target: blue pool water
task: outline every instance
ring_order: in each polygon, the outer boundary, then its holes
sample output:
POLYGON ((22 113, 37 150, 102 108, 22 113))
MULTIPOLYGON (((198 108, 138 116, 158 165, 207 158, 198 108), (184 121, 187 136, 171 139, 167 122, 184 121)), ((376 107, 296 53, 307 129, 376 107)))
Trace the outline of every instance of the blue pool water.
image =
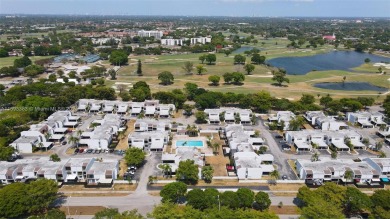
POLYGON ((189 140, 187 141, 176 141, 176 146, 179 147, 203 147, 203 141, 199 141, 189 140))

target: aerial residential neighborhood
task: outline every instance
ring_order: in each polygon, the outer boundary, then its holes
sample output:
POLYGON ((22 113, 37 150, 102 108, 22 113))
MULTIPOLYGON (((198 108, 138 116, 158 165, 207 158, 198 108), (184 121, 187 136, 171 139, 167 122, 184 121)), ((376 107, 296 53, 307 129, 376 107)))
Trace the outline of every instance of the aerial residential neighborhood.
POLYGON ((218 1, 202 2, 190 0, 180 1, 92 1, 82 0, 76 2, 65 0, 54 2, 40 0, 0 1, 0 218, 72 218, 173 219, 234 218, 295 219, 390 218, 390 76, 390 38, 389 3, 363 0, 347 3, 340 1, 337 8, 321 1, 218 1))

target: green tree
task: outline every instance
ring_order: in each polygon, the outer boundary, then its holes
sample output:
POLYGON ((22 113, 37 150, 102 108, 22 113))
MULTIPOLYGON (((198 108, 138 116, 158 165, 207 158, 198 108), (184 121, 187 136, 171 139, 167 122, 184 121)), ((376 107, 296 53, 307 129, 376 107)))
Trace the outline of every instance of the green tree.
POLYGON ((137 71, 136 72, 138 76, 142 76, 143 74, 142 67, 142 63, 140 59, 139 58, 137 65, 137 71))
POLYGON ((289 125, 289 130, 293 131, 297 131, 301 129, 301 128, 305 122, 305 120, 300 116, 296 116, 294 119, 290 120, 289 125))
POLYGON ((136 209, 129 211, 125 211, 121 213, 116 209, 111 208, 107 208, 103 210, 98 212, 94 215, 93 219, 144 219, 144 218, 141 214, 140 215, 136 209))
POLYGON ((349 181, 351 182, 353 178, 354 174, 351 170, 346 170, 344 174, 345 184, 348 180, 349 181))
POLYGON ((252 58, 251 56, 251 61, 252 63, 260 65, 260 64, 264 64, 264 63, 266 59, 266 57, 264 56, 259 55, 261 54, 255 53, 257 54, 253 54, 252 58))
POLYGON ((60 162, 61 160, 61 159, 57 154, 54 154, 50 155, 50 160, 54 162, 60 162))
POLYGON ((128 165, 130 166, 133 165, 138 167, 142 165, 144 161, 145 157, 145 152, 141 149, 134 147, 132 147, 128 149, 125 154, 125 157, 124 157, 127 164, 128 165))
POLYGON ((109 76, 110 74, 111 80, 116 80, 117 79, 116 75, 116 71, 114 69, 110 69, 108 72, 109 76))
POLYGON ((276 185, 276 180, 278 180, 280 176, 279 172, 276 170, 272 170, 274 171, 270 172, 270 176, 274 179, 276 185))
POLYGON ((57 78, 55 74, 50 74, 48 78, 49 81, 52 82, 56 82, 57 78))
POLYGON ((240 202, 237 193, 232 191, 224 191, 220 196, 220 202, 222 206, 225 206, 231 209, 238 209, 240 206, 240 202))
POLYGON ((23 58, 15 59, 14 62, 14 67, 19 68, 23 68, 32 64, 32 61, 26 56, 21 57, 23 58))
POLYGON ((226 56, 227 57, 233 52, 229 49, 226 49, 225 48, 224 53, 226 56))
POLYGON ((27 187, 28 194, 26 198, 28 198, 28 206, 28 212, 31 214, 41 212, 49 208, 50 204, 52 204, 57 198, 58 187, 56 182, 52 180, 44 179, 39 179, 39 180, 32 182, 31 183, 26 185, 27 187))
POLYGON ((197 111, 195 114, 196 119, 196 123, 204 123, 208 122, 206 120, 207 116, 205 112, 201 111, 197 111))
POLYGON ((243 208, 251 208, 254 202, 254 197, 255 195, 253 191, 247 188, 239 188, 236 193, 237 193, 238 198, 240 203, 240 207, 243 208))
POLYGON ((188 61, 186 62, 185 62, 183 66, 182 65, 182 69, 188 74, 191 74, 193 69, 194 69, 194 65, 193 62, 188 61))
POLYGON ((164 176, 170 177, 172 173, 172 168, 170 164, 163 164, 161 168, 163 172, 164 176))
POLYGON ((271 204, 271 201, 268 194, 264 192, 260 191, 255 195, 254 201, 255 199, 255 208, 259 210, 264 211, 268 209, 271 204))
POLYGON ((233 77, 232 73, 227 72, 227 74, 226 72, 223 76, 225 83, 229 84, 230 83, 233 81, 233 77))
POLYGON ((184 103, 183 108, 185 115, 189 116, 192 115, 192 111, 194 108, 194 106, 193 105, 185 104, 184 103))
POLYGON ((185 183, 181 182, 173 182, 164 186, 162 190, 160 191, 160 195, 162 198, 162 202, 170 202, 177 203, 181 200, 180 199, 184 197, 187 191, 187 186, 185 183))
POLYGON ((194 162, 193 160, 187 160, 185 161, 180 161, 178 168, 176 172, 176 176, 177 180, 182 181, 186 183, 196 184, 198 180, 198 175, 199 171, 198 167, 194 162))
POLYGON ((288 78, 287 79, 286 74, 284 71, 280 71, 280 70, 278 71, 274 71, 272 72, 273 74, 272 80, 277 82, 277 85, 280 86, 281 86, 283 82, 289 83, 290 82, 288 78))
POLYGON ((189 205, 196 209, 203 210, 213 206, 210 206, 210 200, 208 200, 208 198, 203 190, 196 188, 187 193, 186 197, 187 203, 187 205, 189 205))
POLYGON ((214 170, 212 166, 203 166, 201 172, 203 178, 205 182, 211 183, 210 182, 212 181, 214 170))
POLYGON ((333 101, 333 98, 329 96, 331 95, 327 94, 326 96, 322 96, 320 99, 320 104, 326 108, 327 108, 329 104, 333 101))
POLYGON ((209 54, 206 56, 206 60, 208 63, 210 65, 215 62, 216 62, 217 59, 215 54, 209 54))
POLYGON ((386 211, 390 211, 390 201, 389 203, 390 197, 390 190, 375 190, 374 194, 371 197, 371 199, 373 206, 379 207, 386 211))
POLYGON ((300 97, 300 102, 305 105, 309 105, 314 103, 315 101, 315 97, 313 95, 309 94, 302 94, 301 99, 300 97))
POLYGON ((354 214, 359 214, 365 211, 370 211, 372 206, 372 202, 369 196, 362 192, 358 189, 353 187, 347 187, 346 191, 345 204, 344 212, 349 216, 356 215, 354 214))
POLYGON ((124 65, 128 63, 128 56, 125 51, 121 50, 114 50, 113 52, 112 50, 109 60, 112 65, 124 65))
POLYGON ((234 56, 234 64, 245 64, 246 57, 242 55, 238 54, 234 56))
POLYGON ((315 203, 311 204, 306 207, 303 207, 301 213, 301 218, 304 219, 326 219, 330 218, 335 219, 344 219, 345 217, 341 212, 339 208, 331 203, 324 200, 318 199, 317 199, 315 203))
POLYGON ((168 71, 164 71, 158 74, 158 78, 161 82, 164 85, 168 85, 173 83, 174 79, 174 77, 172 73, 168 71))
POLYGON ((250 73, 253 72, 255 68, 255 66, 251 64, 246 64, 245 66, 244 64, 244 69, 247 73, 248 75, 252 74, 250 73))
POLYGON ((30 65, 26 67, 25 68, 24 70, 26 75, 30 77, 34 77, 38 75, 39 74, 43 73, 45 69, 44 67, 37 65, 30 65))
POLYGON ((0 48, 0 57, 8 57, 8 51, 3 48, 0 48))
POLYGON ((219 85, 220 77, 221 76, 216 75, 212 75, 208 77, 208 80, 213 84, 211 85, 217 86, 219 85))
POLYGON ((368 58, 365 58, 364 62, 367 64, 371 62, 372 61, 368 58))
POLYGON ((245 78, 244 74, 243 74, 239 72, 233 72, 232 75, 233 83, 236 84, 242 84, 242 83, 245 79, 245 78))
POLYGON ((196 66, 196 70, 198 74, 198 75, 202 75, 203 73, 207 72, 207 69, 202 65, 198 65, 196 66))
POLYGON ((201 61, 202 65, 206 59, 207 55, 206 54, 202 54, 204 55, 199 56, 199 60, 201 61))

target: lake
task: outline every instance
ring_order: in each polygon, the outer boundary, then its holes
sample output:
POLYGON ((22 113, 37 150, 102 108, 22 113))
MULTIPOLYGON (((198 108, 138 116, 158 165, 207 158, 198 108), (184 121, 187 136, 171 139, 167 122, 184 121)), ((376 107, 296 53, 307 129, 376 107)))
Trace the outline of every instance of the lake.
POLYGON ((388 90, 387 88, 376 86, 366 82, 326 82, 322 83, 318 83, 314 84, 314 87, 325 89, 335 90, 354 91, 365 91, 363 90, 370 91, 374 91, 383 92, 388 90))
POLYGON ((244 51, 249 51, 253 49, 254 48, 256 47, 243 46, 233 51, 232 54, 238 54, 246 52, 244 51))
POLYGON ((271 59, 266 62, 271 65, 276 67, 283 68, 287 71, 287 74, 294 75, 303 75, 308 73, 314 70, 318 71, 331 70, 335 70, 354 71, 351 69, 359 66, 363 64, 365 59, 368 58, 370 59, 372 63, 379 62, 390 62, 390 58, 375 55, 366 53, 361 53, 354 51, 335 51, 327 53, 312 56, 296 57, 284 57, 271 59))

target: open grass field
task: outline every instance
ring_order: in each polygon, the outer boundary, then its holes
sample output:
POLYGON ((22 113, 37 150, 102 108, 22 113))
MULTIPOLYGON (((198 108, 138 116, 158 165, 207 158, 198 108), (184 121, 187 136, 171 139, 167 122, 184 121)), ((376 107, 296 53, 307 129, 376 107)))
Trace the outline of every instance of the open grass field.
MULTIPOLYGON (((373 66, 374 63, 364 64, 349 71, 334 70, 332 71, 314 71, 304 75, 287 75, 291 82, 286 86, 280 87, 272 85, 272 72, 273 68, 265 65, 257 65, 251 75, 245 75, 245 79, 244 84, 240 86, 223 84, 223 80, 222 75, 227 72, 239 71, 245 73, 242 65, 233 65, 235 53, 228 56, 224 54, 217 54, 217 62, 213 65, 203 64, 208 71, 203 75, 197 75, 195 70, 189 75, 181 68, 186 61, 194 62, 194 66, 201 64, 198 59, 201 54, 182 54, 178 55, 155 55, 131 56, 129 60, 129 65, 122 67, 118 73, 118 81, 134 83, 141 80, 145 81, 150 84, 153 92, 184 88, 184 84, 188 82, 195 83, 202 87, 212 91, 244 93, 254 93, 263 90, 267 90, 274 96, 278 98, 287 98, 291 100, 298 100, 303 93, 310 93, 316 96, 329 94, 336 98, 347 97, 368 96, 373 97, 379 101, 383 99, 387 93, 379 93, 375 91, 345 91, 321 89, 313 87, 314 84, 320 82, 341 82, 346 75, 346 82, 368 82, 378 86, 390 88, 389 75, 376 73, 378 68, 373 66), (175 77, 174 84, 167 86, 160 85, 156 75, 163 71, 170 71, 175 77), (217 75, 221 76, 220 86, 211 86, 208 80, 209 75, 217 75), (136 73, 138 58, 142 61, 143 76, 137 76, 136 73)), ((265 40, 259 39, 259 43, 246 45, 262 49, 261 54, 266 56, 269 59, 277 57, 294 56, 305 56, 328 52, 333 50, 333 46, 325 45, 316 49, 297 49, 291 50, 285 47, 289 41, 285 39, 273 39, 265 40)), ((108 86, 113 86, 115 81, 107 81, 108 86)), ((251 57, 247 57, 248 62, 251 57)))
MULTIPOLYGON (((15 59, 22 58, 20 57, 3 57, 5 58, 0 58, 0 68, 8 66, 13 66, 14 62, 15 59)), ((30 57, 29 57, 33 63, 38 60, 50 58, 55 57, 53 56, 32 56, 30 57)))

